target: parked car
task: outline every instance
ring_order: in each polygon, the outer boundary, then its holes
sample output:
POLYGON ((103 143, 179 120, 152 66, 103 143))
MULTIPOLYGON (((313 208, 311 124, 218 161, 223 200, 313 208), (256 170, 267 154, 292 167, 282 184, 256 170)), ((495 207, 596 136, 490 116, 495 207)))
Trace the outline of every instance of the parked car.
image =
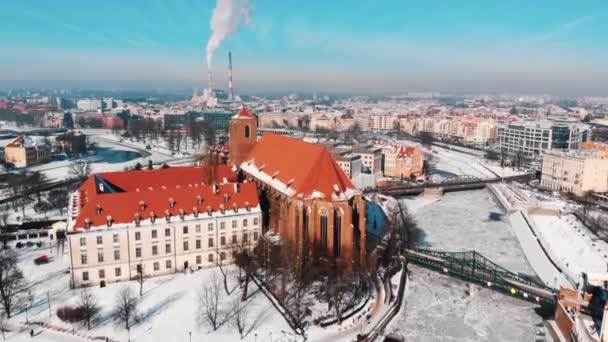
POLYGON ((24 247, 24 243, 20 242, 17 242, 16 244, 16 248, 20 249, 24 247))
POLYGON ((35 245, 34 244, 32 241, 27 241, 26 244, 27 247, 31 247, 35 245))
POLYGON ((47 255, 43 255, 39 257, 35 259, 34 258, 34 263, 37 265, 45 264, 49 262, 49 259, 47 255))

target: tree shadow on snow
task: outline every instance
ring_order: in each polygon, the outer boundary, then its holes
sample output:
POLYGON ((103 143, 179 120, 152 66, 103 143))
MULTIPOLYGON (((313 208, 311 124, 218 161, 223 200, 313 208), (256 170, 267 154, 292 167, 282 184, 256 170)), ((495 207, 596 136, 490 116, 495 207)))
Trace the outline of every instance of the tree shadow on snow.
POLYGON ((138 316, 138 322, 144 321, 148 320, 162 311, 168 307, 168 306, 177 301, 184 296, 185 292, 181 291, 176 293, 169 296, 160 302, 150 308, 138 316))

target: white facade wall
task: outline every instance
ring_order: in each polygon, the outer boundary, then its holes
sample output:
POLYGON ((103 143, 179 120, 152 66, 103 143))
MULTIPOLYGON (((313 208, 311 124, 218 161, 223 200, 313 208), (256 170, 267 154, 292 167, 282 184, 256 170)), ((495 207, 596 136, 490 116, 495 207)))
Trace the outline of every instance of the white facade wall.
POLYGON ((98 285, 103 281, 107 283, 129 280, 137 276, 139 264, 145 277, 155 276, 183 271, 188 268, 195 269, 215 266, 220 259, 224 263, 232 263, 232 251, 234 247, 242 245, 253 247, 261 236, 261 212, 258 206, 248 211, 241 209, 236 213, 227 211, 223 214, 214 212, 212 216, 201 214, 200 220, 194 218, 183 220, 173 216, 169 223, 162 217, 157 218, 155 223, 143 222, 138 228, 133 224, 129 226, 116 224, 112 227, 103 227, 67 235, 70 252, 70 266, 73 287, 92 286, 98 285))

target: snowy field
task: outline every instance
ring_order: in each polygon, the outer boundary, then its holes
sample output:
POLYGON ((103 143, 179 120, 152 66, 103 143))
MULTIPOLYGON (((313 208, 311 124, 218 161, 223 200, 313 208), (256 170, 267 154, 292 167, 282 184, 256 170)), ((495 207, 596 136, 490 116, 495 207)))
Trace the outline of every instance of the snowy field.
POLYGON ((471 155, 440 147, 433 146, 432 150, 436 163, 435 168, 439 170, 457 175, 467 175, 482 178, 489 178, 513 176, 526 173, 526 172, 509 167, 500 167, 499 163, 495 161, 489 161, 482 157, 476 157, 471 155))
MULTIPOLYGON (((217 331, 213 331, 209 324, 200 320, 197 313, 200 290, 203 283, 209 283, 214 276, 222 279, 218 269, 209 269, 187 274, 181 274, 151 278, 144 283, 143 296, 138 307, 139 322, 132 327, 130 333, 131 341, 188 341, 190 331, 193 341, 241 341, 240 336, 230 320, 221 325, 217 331)), ((45 242, 42 248, 33 247, 17 250, 19 254, 19 266, 23 271, 34 299, 33 308, 29 314, 29 320, 43 322, 72 330, 72 325, 60 321, 54 311, 62 305, 77 304, 79 291, 69 289, 68 254, 58 253, 45 242), (31 261, 40 255, 48 255, 54 259, 48 264, 37 266, 31 261), (51 316, 49 317, 47 294, 49 294, 51 305, 51 316)), ((247 319, 245 327, 246 335, 242 341, 293 341, 296 337, 284 319, 252 282, 249 288, 249 297, 244 305, 247 319)), ((73 325, 77 333, 93 336, 107 336, 120 341, 127 341, 128 335, 123 325, 115 323, 112 315, 116 294, 126 284, 138 295, 139 283, 133 282, 109 284, 106 288, 92 287, 92 292, 97 297, 102 308, 99 320, 95 321, 90 331, 80 324, 73 325)), ((234 278, 235 269, 231 269, 229 277, 229 288, 234 290, 228 298, 221 286, 220 306, 222 315, 231 316, 229 312, 242 294, 234 278)), ((26 321, 25 313, 21 312, 4 325, 14 330, 7 334, 7 341, 30 341, 29 332, 22 324, 26 321)), ((39 335, 33 340, 46 341, 84 341, 82 339, 36 327, 35 332, 39 335)))
POLYGON ((407 342, 462 342, 493 341, 497 342, 530 341, 552 341, 543 337, 546 333, 540 316, 535 313, 535 305, 483 288, 470 297, 465 291, 469 289, 467 283, 415 266, 410 266, 412 274, 405 300, 405 307, 400 316, 396 317, 389 327, 389 331, 404 335, 407 342))

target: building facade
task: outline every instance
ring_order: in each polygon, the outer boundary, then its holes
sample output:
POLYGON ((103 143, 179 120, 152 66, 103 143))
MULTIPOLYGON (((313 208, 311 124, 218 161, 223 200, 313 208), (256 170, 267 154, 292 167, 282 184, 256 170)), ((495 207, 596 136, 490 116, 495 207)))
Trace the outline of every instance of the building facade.
POLYGON ((32 165, 46 162, 49 158, 49 148, 45 143, 34 139, 25 135, 20 135, 4 147, 4 158, 6 163, 11 163, 15 165, 15 167, 27 167, 32 165))
POLYGON ((504 124, 498 127, 498 140, 499 148, 512 155, 522 151, 526 156, 537 160, 540 158, 543 151, 552 150, 575 150, 580 148, 581 144, 589 139, 590 130, 588 126, 583 124, 544 121, 540 122, 517 122, 509 124, 504 124))
POLYGON ((261 236, 261 212, 254 183, 225 183, 236 180, 236 175, 228 166, 220 166, 213 170, 207 167, 179 167, 157 170, 129 171, 99 174, 89 177, 77 191, 71 195, 68 217, 68 241, 72 287, 92 286, 133 279, 139 276, 149 277, 213 266, 234 261, 232 251, 239 248, 253 248, 261 236))
POLYGON ((561 191, 572 192, 580 195, 587 191, 598 192, 604 192, 608 191, 608 152, 604 151, 590 150, 580 150, 582 151, 560 152, 555 151, 543 153, 541 173, 541 186, 551 189, 561 191))

